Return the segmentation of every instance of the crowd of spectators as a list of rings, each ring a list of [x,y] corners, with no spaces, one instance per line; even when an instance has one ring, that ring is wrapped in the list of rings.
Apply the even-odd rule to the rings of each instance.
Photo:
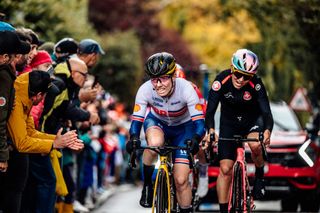
[[[43,42],[34,30],[21,27],[14,28],[10,23],[0,22],[0,171],[0,211],[10,212],[89,212],[93,205],[106,191],[113,184],[120,184],[126,182],[130,179],[126,162],[125,144],[128,137],[129,117],[125,109],[125,104],[119,102],[101,86],[89,72],[98,63],[100,56],[106,54],[98,42],[89,38],[78,41],[72,38],[62,38],[58,41],[51,41]]]

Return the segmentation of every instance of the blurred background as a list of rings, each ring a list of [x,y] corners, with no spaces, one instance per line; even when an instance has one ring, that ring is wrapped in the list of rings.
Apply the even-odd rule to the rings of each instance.
[[[319,38],[320,28],[320,4],[318,0],[293,0],[289,1],[275,0],[248,0],[244,1],[228,0],[77,0],[1,0],[0,10],[3,14],[2,18],[15,26],[22,26],[33,29],[42,40],[55,42],[64,37],[70,37],[80,40],[86,37],[93,38],[100,41],[107,53],[91,73],[97,76],[102,76],[98,79],[105,89],[114,95],[121,101],[125,101],[127,107],[131,110],[134,100],[134,96],[138,87],[143,82],[143,65],[148,56],[156,52],[165,51],[172,53],[180,64],[185,68],[188,79],[197,83],[200,88],[204,88],[203,82],[211,84],[216,72],[229,68],[231,55],[237,48],[249,48],[259,56],[261,63],[259,74],[264,80],[271,100],[283,100],[288,102],[297,88],[302,87],[306,88],[309,93],[318,92],[317,85],[320,79],[318,72],[320,52]],[[209,82],[205,82],[205,72],[209,77]],[[201,64],[207,64],[200,69]]]

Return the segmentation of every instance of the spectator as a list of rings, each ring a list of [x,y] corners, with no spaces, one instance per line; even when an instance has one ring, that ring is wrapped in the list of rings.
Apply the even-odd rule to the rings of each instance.
[[[51,55],[54,53],[54,48],[55,44],[54,43],[49,41],[50,42],[45,42],[39,46],[38,50],[43,50],[48,52],[50,56]]]
[[[16,95],[15,107],[12,111],[7,125],[10,135],[12,143],[9,146],[12,151],[10,152],[9,167],[8,171],[1,182],[0,191],[0,210],[11,213],[20,212],[21,198],[25,185],[27,179],[29,162],[28,153],[38,153],[49,154],[53,149],[67,147],[75,150],[79,150],[83,148],[83,144],[77,139],[77,135],[73,130],[61,136],[61,128],[56,135],[45,134],[35,130],[32,117],[29,113],[33,105],[37,104],[45,97],[46,93],[50,90],[56,89],[51,83],[50,77],[48,73],[41,71],[34,71],[32,72],[23,74],[17,78],[14,84]]]
[[[66,124],[69,119],[73,123],[79,121],[88,121],[94,124],[99,122],[99,118],[97,113],[91,113],[78,107],[78,92],[81,87],[83,87],[87,74],[87,67],[85,63],[79,59],[75,58],[71,58],[65,62],[58,64],[55,68],[55,84],[59,86],[60,91],[57,93],[51,93],[49,92],[45,100],[44,109],[40,121],[40,127],[42,131],[49,133],[55,133],[60,127],[69,128]],[[74,182],[72,178],[73,164],[73,154],[71,150],[63,150],[63,170],[64,176],[69,192],[63,203],[58,204],[59,208],[63,207],[63,212],[72,211],[72,204],[74,200],[73,196],[74,188]],[[38,163],[42,162],[39,157]]]
[[[37,52],[37,53],[34,57],[30,64],[31,69],[33,70],[37,70],[48,71],[51,67],[52,69],[52,62],[53,62],[48,52],[44,51],[45,50],[41,50]],[[52,71],[53,73],[53,68]]]
[[[26,65],[23,69],[19,74],[21,74],[25,72],[30,72],[31,70],[30,64],[32,60],[37,53],[37,49],[40,42],[39,41],[38,35],[32,30],[27,28],[19,28],[18,27],[17,32],[21,34],[29,37],[29,41],[31,46],[31,50],[28,55],[27,58]]]
[[[54,176],[53,169],[50,164],[49,155],[43,156],[42,158],[42,154],[31,154],[29,156],[29,176],[24,193],[22,199],[22,208],[27,212],[33,212],[36,208],[36,204],[30,205],[33,203],[31,198],[41,196],[46,199],[49,203],[51,199],[47,197],[49,196],[55,199],[54,193],[48,193],[44,196],[40,195],[41,188],[48,188],[51,184],[52,188],[52,192],[56,186],[55,181],[54,183],[55,178],[52,178],[52,181],[43,181],[44,179],[48,180],[50,178],[38,179],[40,175],[36,173],[41,169],[41,174],[50,176]],[[53,73],[52,62],[50,55],[46,51],[38,51],[37,55],[35,56],[30,64],[31,69],[34,70],[49,71]],[[33,118],[35,127],[38,130],[40,117],[44,107],[44,99],[38,104],[33,106],[31,110],[31,114]],[[42,163],[43,167],[37,164],[37,160],[39,155],[41,156]],[[33,190],[36,186],[38,190]],[[42,204],[39,201],[38,204]]]
[[[54,48],[54,52],[52,56],[55,65],[56,65],[69,59],[70,55],[78,53],[77,52],[79,43],[72,38],[63,38],[55,44]]]
[[[77,57],[84,61],[89,69],[93,68],[97,63],[99,61],[100,55],[104,55],[105,53],[98,42],[92,39],[84,39],[80,41],[79,46]],[[84,102],[93,101],[97,98],[98,90],[95,88],[91,88],[89,87],[85,89],[81,89],[79,93],[79,98],[81,102]]]
[[[22,74],[24,72],[25,68],[28,64],[29,53],[32,51],[30,50],[31,51],[27,54],[17,54],[16,57],[15,62],[14,60],[16,72],[17,76],[18,75]],[[22,31],[16,31],[17,35],[18,35],[19,39],[25,42],[29,43],[30,47],[31,46],[32,40],[31,36],[26,33]]]
[[[9,152],[7,144],[7,129],[6,124],[9,117],[14,104],[14,99],[15,95],[13,86],[15,78],[15,72],[12,66],[11,67],[11,63],[15,58],[15,54],[27,54],[30,50],[30,46],[28,43],[20,41],[18,37],[15,32],[9,31],[1,31],[0,34],[0,89],[0,172],[6,172],[8,166]]]

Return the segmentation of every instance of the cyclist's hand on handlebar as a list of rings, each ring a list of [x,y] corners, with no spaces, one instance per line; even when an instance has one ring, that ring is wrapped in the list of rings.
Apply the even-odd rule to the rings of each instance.
[[[129,141],[127,142],[126,146],[126,150],[130,155],[134,150],[135,148],[139,148],[141,146],[141,142],[139,138],[136,136],[131,136]]]
[[[264,139],[263,142],[267,148],[268,147],[270,146],[270,138],[271,134],[270,130],[266,129],[264,132],[263,137],[264,135]]]
[[[201,139],[201,137],[197,135],[196,136],[195,134],[191,140],[190,148],[190,152],[194,155],[198,153],[199,149],[199,142]]]
[[[212,145],[210,146],[213,146],[217,144],[218,140],[218,135],[214,132],[206,135],[204,139],[205,141],[205,147],[204,145],[203,149],[207,149],[209,145],[210,144]],[[215,140],[211,141],[212,143],[211,144],[210,142],[212,136],[211,135],[213,134],[214,135],[213,138]]]

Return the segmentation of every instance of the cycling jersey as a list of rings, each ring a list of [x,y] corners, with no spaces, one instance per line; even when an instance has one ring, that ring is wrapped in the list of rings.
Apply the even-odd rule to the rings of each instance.
[[[253,76],[248,83],[238,90],[232,85],[232,74],[230,69],[222,72],[218,75],[213,83],[209,93],[207,110],[206,115],[206,125],[207,129],[214,128],[214,115],[220,101],[221,105],[221,110],[220,125],[223,126],[224,124],[238,126],[246,126],[255,123],[259,116],[263,116],[263,130],[268,129],[272,132],[273,124],[273,120],[268,99],[264,85],[259,77]]]
[[[195,123],[195,134],[199,135],[200,137],[204,135],[204,116],[202,110],[202,106],[196,93],[190,82],[184,79],[178,78],[175,81],[175,87],[173,92],[170,97],[160,97],[154,89],[150,80],[144,83],[139,89],[137,93],[135,102],[134,111],[131,118],[132,120],[130,131],[130,135],[135,135],[139,136],[141,128],[145,118],[146,111],[148,106],[150,106],[150,113],[168,126],[177,126],[186,123],[191,120]]]
[[[190,83],[191,83],[199,98],[200,102],[201,106],[202,105],[204,115],[206,113],[207,103],[202,94],[200,90],[195,84],[190,81]]]

